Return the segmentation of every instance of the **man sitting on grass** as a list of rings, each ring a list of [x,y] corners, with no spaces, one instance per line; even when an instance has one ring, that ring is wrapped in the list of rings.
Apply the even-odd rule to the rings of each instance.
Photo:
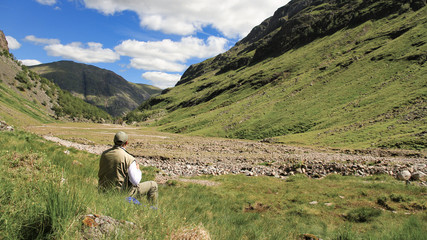
[[[108,189],[114,189],[128,191],[131,196],[139,197],[140,196],[146,196],[150,203],[155,205],[157,203],[158,191],[157,183],[153,181],[148,181],[140,183],[142,176],[139,166],[136,162],[134,157],[126,151],[125,147],[128,145],[128,135],[124,132],[121,131],[116,133],[114,139],[114,147],[103,152],[100,159],[99,170],[98,174],[99,180],[99,189],[104,191]]]

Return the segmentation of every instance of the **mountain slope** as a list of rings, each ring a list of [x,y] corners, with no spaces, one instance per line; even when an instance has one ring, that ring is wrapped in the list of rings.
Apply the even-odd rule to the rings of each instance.
[[[114,116],[119,116],[134,109],[145,100],[151,96],[160,93],[161,90],[152,86],[140,84],[135,84],[127,81],[120,76],[111,71],[103,69],[90,65],[82,64],[69,61],[60,61],[51,63],[34,66],[30,68],[38,73],[42,76],[56,83],[63,89],[69,91],[74,95],[83,99],[87,102],[103,109]]]
[[[84,121],[90,120],[103,122],[105,120],[111,119],[110,115],[104,111],[96,107],[89,104],[78,98],[73,97],[70,93],[62,90],[55,84],[33,72],[19,62],[9,52],[7,48],[7,43],[3,34],[0,30],[0,119],[19,127],[28,125],[52,122],[60,118],[71,118]]]
[[[227,52],[190,67],[185,73],[176,87],[163,91],[162,95],[153,98],[139,107],[139,110],[128,115],[128,120],[155,118],[163,130],[168,131],[201,135],[256,139],[276,137],[276,141],[288,143],[340,147],[365,148],[374,147],[426,149],[426,103],[427,13],[424,1],[392,1],[388,0],[374,1],[342,1],[338,0],[320,1],[296,0],[277,10],[273,17],[269,18]]]

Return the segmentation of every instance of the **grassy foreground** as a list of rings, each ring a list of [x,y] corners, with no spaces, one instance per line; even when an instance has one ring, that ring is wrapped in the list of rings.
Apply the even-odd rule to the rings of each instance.
[[[90,213],[107,215],[119,220],[133,221],[137,227],[124,230],[106,238],[117,239],[181,239],[180,234],[193,229],[201,229],[209,233],[212,239],[298,239],[301,234],[311,233],[323,239],[424,239],[427,227],[426,198],[426,188],[414,184],[407,186],[387,176],[377,176],[362,178],[332,175],[320,180],[309,179],[301,175],[292,176],[285,181],[268,177],[248,177],[240,175],[214,176],[198,178],[218,183],[213,186],[205,186],[197,184],[172,181],[160,188],[159,209],[155,211],[145,207],[146,201],[141,198],[142,206],[129,204],[125,201],[126,195],[118,193],[103,194],[97,193],[97,184],[98,156],[67,148],[48,142],[33,134],[17,131],[0,133],[0,239],[76,239],[81,237],[82,215]],[[155,168],[145,168],[145,180],[154,178]]]

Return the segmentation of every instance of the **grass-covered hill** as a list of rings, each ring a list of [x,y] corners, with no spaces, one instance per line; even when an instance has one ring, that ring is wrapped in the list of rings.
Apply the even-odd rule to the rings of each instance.
[[[293,0],[277,11],[227,52],[190,67],[175,87],[163,91],[161,95],[152,98],[127,116],[128,121],[155,120],[147,122],[166,131],[199,135],[254,139],[272,138],[276,141],[292,144],[354,148],[369,148],[374,147],[420,149],[425,149],[427,144],[426,104],[427,90],[427,9],[425,1],[359,0],[344,1],[336,0],[309,1],[305,0]]]
[[[70,92],[74,95],[108,112],[113,116],[120,116],[134,109],[151,96],[160,93],[161,89],[149,85],[132,83],[111,71],[93,66],[69,61],[59,61],[30,67],[30,69],[38,73],[42,76],[58,84],[61,88]]]
[[[25,126],[33,124],[48,123],[63,118],[86,121],[88,120],[97,122],[112,119],[108,113],[73,96],[68,92],[61,89],[54,83],[40,76],[23,65],[11,55],[6,47],[0,50],[0,119],[16,126]],[[0,38],[4,38],[4,34],[0,34]]]

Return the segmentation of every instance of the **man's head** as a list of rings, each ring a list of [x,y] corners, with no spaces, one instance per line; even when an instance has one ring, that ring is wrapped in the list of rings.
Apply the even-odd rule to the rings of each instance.
[[[122,146],[126,144],[128,140],[128,136],[125,132],[121,131],[119,132],[117,132],[114,138],[114,144],[120,146]]]

